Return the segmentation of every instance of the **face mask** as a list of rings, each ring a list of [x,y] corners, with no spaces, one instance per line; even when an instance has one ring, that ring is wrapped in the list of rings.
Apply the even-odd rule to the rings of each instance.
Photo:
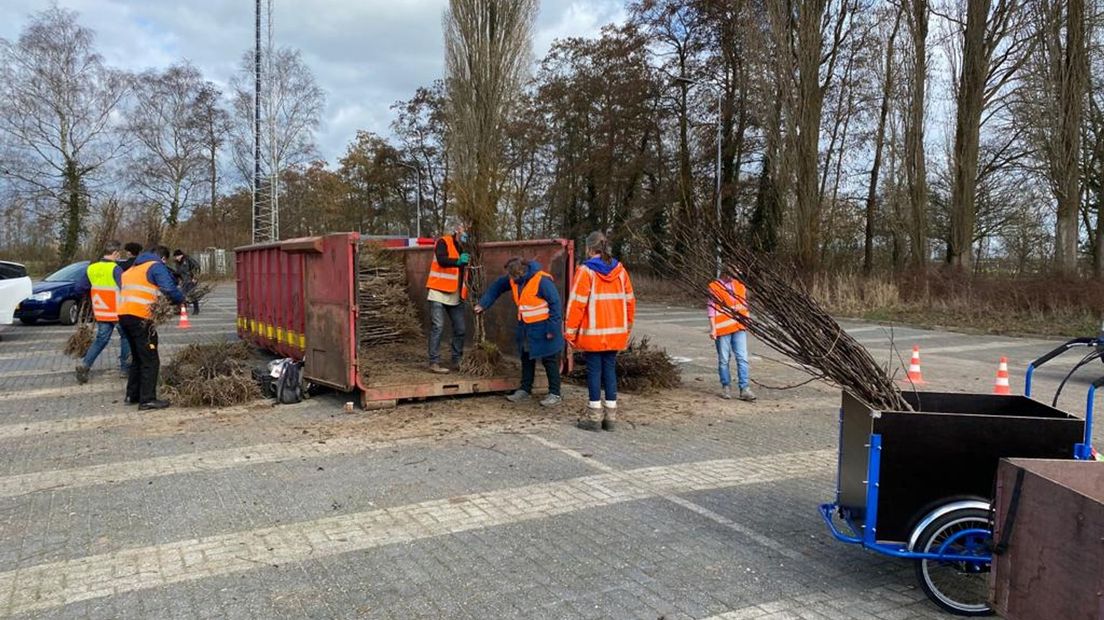
[[[468,234],[465,232],[459,235],[459,239],[461,243],[465,243],[467,242],[469,238]]]

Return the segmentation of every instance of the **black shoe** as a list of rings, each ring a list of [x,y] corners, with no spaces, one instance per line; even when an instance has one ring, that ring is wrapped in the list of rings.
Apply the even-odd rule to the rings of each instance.
[[[172,404],[168,401],[162,400],[155,400],[144,402],[139,404],[139,411],[150,410],[158,410],[167,408]]]
[[[87,383],[89,379],[90,369],[87,365],[81,364],[76,367],[75,372],[76,378],[79,384],[83,384]]]

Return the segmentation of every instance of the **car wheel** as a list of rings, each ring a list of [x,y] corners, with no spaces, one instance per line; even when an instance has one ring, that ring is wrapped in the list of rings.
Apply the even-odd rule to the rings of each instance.
[[[37,319],[33,318],[20,318],[21,323],[22,323],[26,325],[33,325],[37,323]]]
[[[61,306],[59,313],[59,322],[63,325],[73,325],[79,320],[79,309],[74,300],[66,300]]]

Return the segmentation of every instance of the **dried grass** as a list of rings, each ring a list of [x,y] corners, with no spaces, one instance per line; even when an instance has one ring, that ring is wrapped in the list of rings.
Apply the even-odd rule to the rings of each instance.
[[[192,344],[179,351],[162,370],[162,380],[168,396],[177,404],[184,406],[200,406],[223,407],[244,404],[262,397],[259,386],[252,376],[250,362],[253,358],[252,348],[246,343],[239,341],[202,344]]]

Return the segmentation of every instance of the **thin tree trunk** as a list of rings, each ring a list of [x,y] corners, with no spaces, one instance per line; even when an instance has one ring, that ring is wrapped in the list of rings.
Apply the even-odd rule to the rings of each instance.
[[[882,155],[885,141],[886,125],[893,89],[894,65],[893,66],[895,41],[899,30],[901,13],[898,12],[891,32],[887,42],[884,69],[884,80],[877,128],[875,136],[875,149],[870,176],[870,181],[866,200],[865,217],[863,274],[870,275],[873,269],[873,256],[874,222],[876,217],[877,191],[882,160]]]
[[[1059,90],[1059,132],[1058,141],[1059,177],[1056,181],[1058,205],[1056,223],[1055,249],[1057,270],[1062,274],[1071,275],[1076,274],[1078,238],[1078,214],[1081,195],[1080,174],[1080,135],[1083,99],[1087,81],[1087,72],[1084,24],[1084,0],[1068,0],[1066,7],[1066,44]]]
[[[805,0],[801,3],[797,27],[798,48],[797,53],[799,98],[795,155],[796,187],[796,250],[798,262],[807,275],[817,271],[821,213],[817,179],[820,128],[823,100],[820,71],[823,37],[821,24],[826,7],[826,0]]]
[[[950,234],[947,261],[965,273],[971,270],[973,240],[976,221],[976,199],[980,130],[989,60],[986,43],[987,20],[991,4],[990,0],[967,0],[967,18],[964,35],[962,70],[958,87],[955,140],[953,154],[953,181],[951,203]]]
[[[928,195],[924,143],[925,96],[927,72],[926,51],[926,41],[928,30],[928,0],[910,0],[909,23],[913,46],[913,59],[907,127],[905,133],[905,164],[908,189],[910,223],[909,230],[910,251],[913,264],[918,267],[925,267],[928,259],[927,244],[927,223]]]

